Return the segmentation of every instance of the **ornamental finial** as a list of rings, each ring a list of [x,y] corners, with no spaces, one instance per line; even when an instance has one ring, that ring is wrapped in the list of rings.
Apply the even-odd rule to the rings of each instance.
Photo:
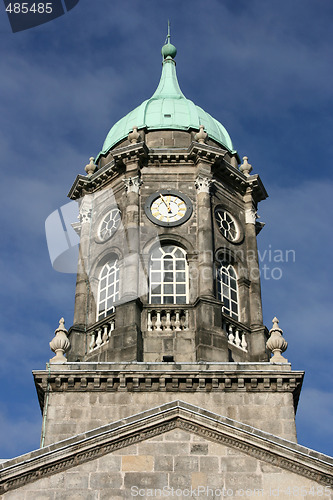
[[[50,358],[50,363],[66,363],[67,359],[65,358],[64,354],[70,347],[70,343],[67,337],[67,331],[64,325],[65,322],[63,316],[59,321],[59,327],[55,331],[55,336],[49,344],[51,349],[56,355],[51,359]]]
[[[248,162],[248,158],[249,157],[245,156],[243,158],[243,164],[241,164],[239,168],[241,172],[242,172],[247,176],[249,176],[251,171],[252,171],[252,164],[251,166]]]
[[[96,165],[94,163],[94,157],[90,157],[89,160],[89,164],[86,165],[85,170],[87,174],[87,176],[91,176],[94,172],[96,168]]]
[[[289,361],[282,356],[282,352],[284,352],[287,348],[288,344],[285,340],[282,335],[283,331],[278,325],[280,321],[275,316],[272,321],[273,325],[272,329],[270,331],[270,338],[267,340],[266,345],[267,348],[272,351],[273,355],[269,362],[276,363],[286,363]]]
[[[202,125],[200,125],[199,128],[200,129],[198,133],[195,134],[194,138],[197,142],[201,143],[205,143],[205,139],[206,140],[208,135],[207,132],[204,131],[204,126]]]
[[[165,42],[164,46],[162,48],[162,53],[163,59],[165,59],[169,57],[171,57],[171,59],[174,59],[177,53],[177,50],[175,46],[170,43],[171,36],[170,33],[170,28],[171,24],[169,20],[168,21],[168,33]]]
[[[132,129],[132,130],[128,135],[128,139],[130,143],[134,144],[139,142],[140,138],[141,138],[139,132],[138,134],[138,130],[137,126],[133,126]]]

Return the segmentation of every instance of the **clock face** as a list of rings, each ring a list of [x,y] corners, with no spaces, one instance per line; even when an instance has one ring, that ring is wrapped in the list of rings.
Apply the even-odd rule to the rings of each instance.
[[[239,229],[237,224],[235,220],[225,209],[221,208],[215,208],[215,218],[219,227],[220,231],[227,240],[234,242],[238,240],[240,235]]]
[[[118,208],[114,208],[106,214],[101,223],[99,227],[98,235],[101,240],[104,241],[108,240],[116,231],[120,223],[121,218],[120,217],[120,212]]]
[[[148,198],[145,207],[146,214],[150,220],[156,224],[164,226],[174,226],[179,225],[189,219],[192,213],[192,206],[191,202],[187,196],[174,190],[162,190]]]

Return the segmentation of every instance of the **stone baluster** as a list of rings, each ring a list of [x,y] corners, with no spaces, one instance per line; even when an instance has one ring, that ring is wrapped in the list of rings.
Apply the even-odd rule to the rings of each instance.
[[[240,347],[241,341],[239,333],[239,331],[240,330],[236,329],[235,334],[235,338],[234,342],[237,347]]]
[[[100,347],[102,343],[102,328],[100,328],[97,330],[96,347]]]
[[[185,310],[185,318],[184,329],[188,329],[189,327],[189,311],[187,310]]]
[[[235,338],[233,334],[233,329],[231,323],[229,326],[229,333],[228,338],[229,342],[233,344],[234,342],[234,338]]]
[[[247,345],[245,333],[243,331],[242,336],[241,346],[243,350],[247,351]]]
[[[175,327],[175,331],[181,331],[180,314],[179,310],[177,310],[176,313]]]
[[[171,331],[171,318],[170,311],[166,311],[166,317],[165,330]]]
[[[112,319],[109,324],[110,324],[110,331],[109,338],[111,333],[115,328],[115,321],[116,320]]]
[[[91,334],[91,340],[89,346],[91,352],[96,346],[96,335],[94,330]]]
[[[158,331],[162,331],[161,314],[158,310],[157,312],[157,317],[155,325],[155,329]]]
[[[108,324],[104,325],[104,330],[103,334],[102,341],[103,344],[107,342],[109,340],[108,329]]]
[[[147,326],[148,331],[152,331],[153,329],[153,325],[151,317],[151,311],[148,311],[148,315]]]

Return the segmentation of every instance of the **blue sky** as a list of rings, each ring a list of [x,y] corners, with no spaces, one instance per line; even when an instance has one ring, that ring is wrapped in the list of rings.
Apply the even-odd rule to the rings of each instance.
[[[116,121],[154,93],[162,69],[160,50],[165,39],[167,18],[172,22],[172,41],[178,48],[177,63],[178,80],[184,94],[224,124],[241,156],[247,155],[255,173],[259,173],[270,196],[260,207],[259,214],[266,225],[258,239],[263,264],[270,269],[262,283],[265,323],[270,329],[272,318],[277,315],[289,346],[285,355],[296,369],[306,372],[297,418],[299,443],[333,456],[333,440],[332,297],[332,231],[333,97],[332,36],[333,3],[329,0],[281,0],[277,2],[232,0],[171,0],[167,2],[126,0],[80,0],[79,4],[65,16],[31,30],[12,34],[4,11],[0,20],[1,51],[0,64],[0,137],[2,188],[0,277],[1,308],[0,331],[1,354],[0,458],[9,458],[37,448],[39,444],[41,417],[31,373],[31,369],[42,369],[52,355],[49,344],[60,317],[65,316],[67,328],[72,324],[75,276],[57,273],[51,267],[45,238],[44,223],[49,214],[68,202],[66,196],[77,174],[83,173],[89,157],[98,154],[109,129]],[[295,250],[295,261],[275,263],[267,257],[275,250]],[[282,279],[273,279],[275,266],[282,269]],[[272,413],[272,434],[274,430],[274,417]]]

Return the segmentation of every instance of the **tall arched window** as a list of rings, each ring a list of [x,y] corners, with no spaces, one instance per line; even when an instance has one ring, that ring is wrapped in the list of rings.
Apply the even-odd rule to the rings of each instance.
[[[188,264],[186,258],[186,253],[182,248],[172,245],[163,245],[162,247],[158,247],[152,252],[150,261],[149,282],[149,302],[152,304],[184,304],[188,302]]]
[[[233,266],[229,263],[225,261],[221,262],[217,271],[217,285],[218,299],[223,302],[222,311],[233,318],[239,320],[238,292],[237,281],[237,276]]]
[[[98,297],[97,320],[100,320],[115,311],[114,304],[119,297],[119,269],[118,260],[116,259],[108,262],[104,265],[100,273],[99,278],[98,293]]]

